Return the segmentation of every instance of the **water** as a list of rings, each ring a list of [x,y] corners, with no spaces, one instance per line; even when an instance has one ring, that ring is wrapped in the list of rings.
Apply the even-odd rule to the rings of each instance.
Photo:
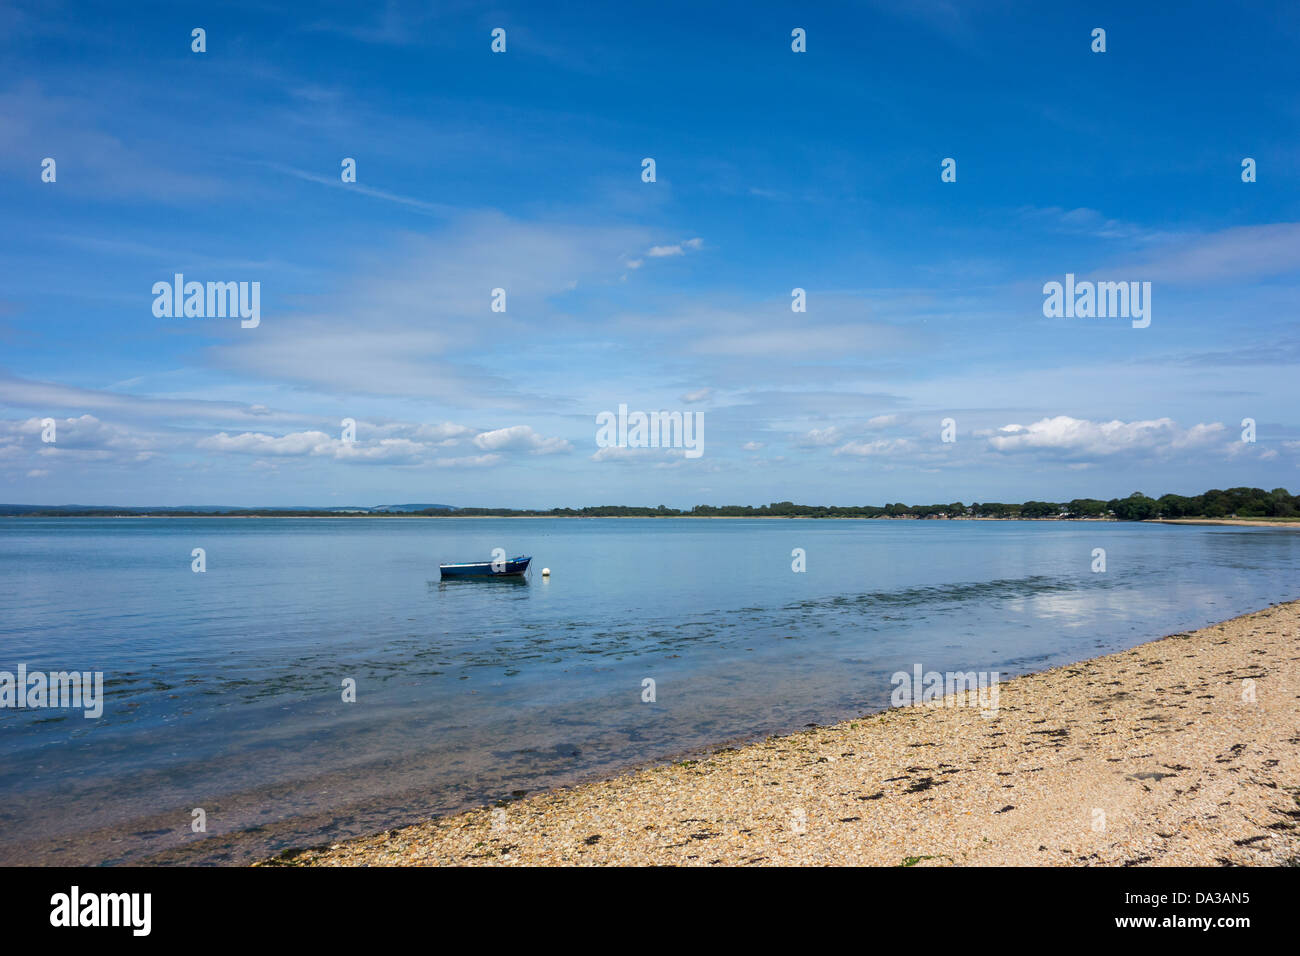
[[[1007,676],[1102,654],[1297,597],[1300,533],[1285,529],[1085,523],[643,519],[195,519],[0,519],[0,670],[103,670],[106,706],[97,721],[70,710],[0,710],[0,863],[245,862],[290,847],[323,843],[699,750],[887,707],[895,670],[996,670]],[[531,581],[438,582],[437,563],[488,558],[495,547],[535,556]],[[207,573],[190,571],[195,547],[206,549]],[[807,573],[791,572],[794,548],[807,552]],[[1107,572],[1090,571],[1096,547],[1106,549]],[[206,813],[207,833],[190,830],[195,807]],[[643,679],[656,681],[656,703],[642,702]],[[345,678],[356,680],[356,703],[341,700]]]

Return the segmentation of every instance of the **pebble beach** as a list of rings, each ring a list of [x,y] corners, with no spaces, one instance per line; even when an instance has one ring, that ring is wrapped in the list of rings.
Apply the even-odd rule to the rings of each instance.
[[[969,866],[1296,865],[1300,860],[1300,607],[1300,601],[1273,606],[1192,632],[1170,635],[1125,651],[1002,682],[996,713],[983,715],[978,707],[919,705],[892,710],[571,788],[539,794],[327,846],[287,851],[261,865],[335,866],[468,865],[774,865]]]

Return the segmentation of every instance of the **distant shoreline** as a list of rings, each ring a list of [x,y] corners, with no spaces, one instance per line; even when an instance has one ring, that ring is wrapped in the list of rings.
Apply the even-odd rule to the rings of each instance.
[[[354,502],[328,506],[234,506],[229,504],[161,506],[92,505],[81,503],[58,505],[0,503],[0,517],[247,517],[324,518],[380,517],[385,518],[732,518],[941,520],[1146,521],[1241,523],[1270,523],[1281,526],[1300,521],[1300,498],[1279,487],[1270,491],[1242,486],[1225,490],[1213,489],[1191,497],[1170,493],[1155,500],[1137,491],[1122,499],[1075,498],[1064,502],[1029,500],[1020,503],[996,501],[862,504],[798,504],[788,499],[764,504],[697,504],[688,509],[646,505],[600,504],[578,507],[524,508],[454,505],[444,503],[406,502],[363,506]]]
[[[643,520],[648,519],[830,521],[954,522],[1106,523],[1275,527],[1300,530],[1300,519],[1252,518],[1185,518],[1126,520],[1113,517],[1007,517],[973,516],[951,517],[817,515],[706,515],[684,514],[660,515],[618,515],[542,514],[490,515],[399,513],[332,513],[328,514],[264,513],[257,514],[200,512],[188,513],[79,513],[0,514],[0,518],[31,519],[188,519],[192,518],[257,520],[392,519],[472,520],[491,519]]]

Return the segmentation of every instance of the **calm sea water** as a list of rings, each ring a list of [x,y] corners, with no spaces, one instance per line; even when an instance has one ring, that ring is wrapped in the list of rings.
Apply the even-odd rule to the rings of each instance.
[[[91,670],[105,673],[105,712],[95,721],[71,710],[0,710],[0,863],[244,862],[288,847],[321,843],[588,777],[887,706],[895,670],[999,670],[1004,676],[1086,658],[1300,596],[1300,533],[1282,529],[1084,523],[637,519],[203,519],[0,519],[0,670]],[[489,559],[495,547],[535,556],[531,581],[438,582],[437,563]],[[206,549],[207,573],[191,572],[191,549]],[[192,809],[205,810],[207,833],[191,832]],[[1106,549],[1107,572],[1090,571],[1096,547]],[[356,680],[357,702],[342,702],[343,679]],[[794,548],[806,551],[806,573],[791,571]],[[641,701],[644,678],[656,681],[656,702]]]

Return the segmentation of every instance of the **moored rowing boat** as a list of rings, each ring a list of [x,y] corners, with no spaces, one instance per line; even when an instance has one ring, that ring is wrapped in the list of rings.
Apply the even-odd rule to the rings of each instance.
[[[522,576],[527,572],[532,556],[518,556],[507,560],[505,559],[491,561],[455,564],[439,564],[441,577],[485,577]]]

